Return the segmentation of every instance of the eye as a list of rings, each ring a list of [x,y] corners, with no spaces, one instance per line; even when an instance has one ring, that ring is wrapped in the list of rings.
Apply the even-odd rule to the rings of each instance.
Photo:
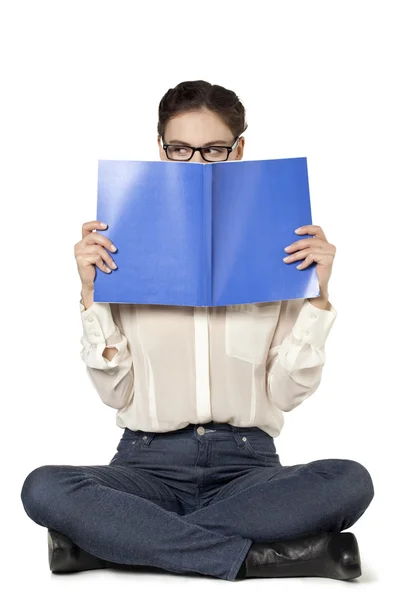
[[[190,154],[191,153],[191,149],[189,147],[185,147],[173,146],[175,147],[170,147],[169,150],[171,152],[176,156],[186,156]]]
[[[204,150],[206,154],[215,155],[220,155],[224,153],[225,153],[226,150],[224,148],[218,147],[208,147]]]

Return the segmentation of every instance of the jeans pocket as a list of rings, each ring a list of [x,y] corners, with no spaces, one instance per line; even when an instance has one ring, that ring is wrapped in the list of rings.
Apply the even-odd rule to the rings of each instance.
[[[242,439],[244,443],[244,447],[248,454],[253,457],[261,460],[269,464],[280,464],[279,456],[276,452],[273,441],[268,437],[262,437],[244,436]]]
[[[122,460],[125,462],[135,458],[142,441],[141,437],[138,433],[126,428],[116,448],[117,452],[111,460],[109,464]]]

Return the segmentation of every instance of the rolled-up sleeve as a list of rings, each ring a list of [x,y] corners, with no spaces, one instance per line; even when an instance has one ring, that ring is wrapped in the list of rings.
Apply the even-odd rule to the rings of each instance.
[[[86,310],[83,303],[80,299],[80,307],[83,331],[81,339],[81,357],[86,365],[88,373],[100,397],[105,404],[118,409],[123,407],[133,400],[134,379],[132,359],[127,338],[114,321],[110,303],[94,303]],[[117,351],[111,361],[104,357],[103,353],[106,347],[115,347]]]
[[[277,329],[268,355],[266,377],[267,392],[271,402],[283,411],[290,411],[314,393],[319,386],[326,357],[325,343],[337,316],[337,310],[330,304],[328,309],[321,309],[312,305],[307,298],[300,301],[296,300],[282,302],[282,309]]]

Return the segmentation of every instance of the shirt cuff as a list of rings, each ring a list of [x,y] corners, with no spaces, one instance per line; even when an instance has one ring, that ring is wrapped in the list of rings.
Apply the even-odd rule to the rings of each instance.
[[[310,303],[308,299],[305,300],[292,330],[293,335],[302,342],[317,347],[322,347],[325,343],[330,331],[337,316],[337,311],[331,304],[329,309],[323,309],[316,307]]]
[[[81,316],[84,334],[87,341],[93,344],[104,343],[116,332],[117,328],[112,317],[111,308],[109,303],[103,303],[93,302],[88,309],[86,309],[81,299],[80,304]]]

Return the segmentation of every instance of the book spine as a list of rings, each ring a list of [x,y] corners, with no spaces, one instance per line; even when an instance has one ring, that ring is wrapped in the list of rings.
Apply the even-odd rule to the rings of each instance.
[[[308,166],[307,157],[304,157],[303,162],[304,160],[305,170],[305,188],[307,196],[308,203],[309,209],[309,223],[311,224],[313,223],[312,218],[312,214],[311,201],[310,194],[309,181]],[[309,237],[313,237],[311,235],[311,233]]]
[[[212,165],[204,165],[203,170],[203,229],[204,251],[204,258],[203,273],[205,304],[207,306],[211,306],[213,302],[212,295],[212,182],[213,172]]]

